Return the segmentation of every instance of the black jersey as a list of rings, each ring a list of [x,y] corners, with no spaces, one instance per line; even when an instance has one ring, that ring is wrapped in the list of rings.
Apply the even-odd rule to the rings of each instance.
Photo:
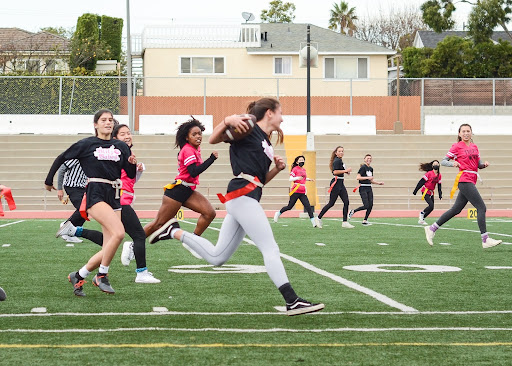
[[[333,167],[332,171],[335,176],[340,177],[338,178],[344,177],[344,173],[338,174],[334,174],[335,169],[336,170],[346,170],[345,165],[342,160],[338,157],[336,156],[333,161]],[[344,184],[343,179],[337,179],[336,181],[336,185],[342,185]],[[335,178],[332,178],[330,184],[331,185],[335,182]]]
[[[230,151],[230,160],[233,174],[237,176],[241,173],[248,174],[257,177],[264,185],[270,165],[273,161],[274,155],[273,147],[265,132],[256,124],[252,133],[245,138],[241,140],[231,142]],[[247,185],[248,181],[242,178],[233,178],[228,185],[227,192],[234,191]],[[246,195],[259,201],[263,192],[261,187],[255,187],[257,188]]]
[[[370,166],[365,165],[367,164],[363,164],[360,168],[358,172],[358,174],[362,177],[372,177],[373,175],[373,168]],[[372,183],[372,181],[368,179],[364,179],[366,180],[360,180],[360,184],[363,185],[371,185]]]
[[[135,178],[136,170],[136,165],[128,163],[128,159],[131,154],[131,150],[125,142],[116,139],[104,140],[94,136],[83,139],[70,146],[68,149],[57,157],[52,166],[45,181],[46,185],[53,186],[53,179],[55,174],[61,165],[67,160],[74,159],[78,159],[83,170],[86,176],[90,178],[101,178],[113,181],[121,178],[121,170],[124,169],[130,178]]]

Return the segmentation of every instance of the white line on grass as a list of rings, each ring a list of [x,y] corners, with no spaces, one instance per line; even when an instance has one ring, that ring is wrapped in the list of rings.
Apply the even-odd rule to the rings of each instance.
[[[425,226],[416,225],[402,224],[388,223],[372,221],[372,224],[381,225],[395,226],[404,227],[412,227],[416,228],[419,227],[423,228]],[[449,227],[441,227],[438,229],[444,230],[461,231],[465,232],[480,233],[480,231],[478,230],[462,229]],[[512,235],[510,234],[497,233],[493,232],[488,232],[488,234],[492,235],[496,235],[508,237],[512,237]]]
[[[182,312],[178,311],[154,312],[118,312],[90,313],[81,312],[79,313],[22,313],[0,314],[0,318],[40,317],[85,317],[90,316],[95,317],[104,316],[108,317],[119,316],[204,316],[210,317],[215,316],[258,316],[260,315],[267,316],[271,315],[276,316],[288,316],[283,312]],[[329,312],[323,311],[309,315],[312,316],[345,315],[349,314],[360,315],[388,315],[393,316],[400,315],[404,316],[427,315],[489,315],[512,314],[512,310],[498,310],[494,311],[417,311],[405,312],[401,311],[377,312],[349,311],[343,312]]]
[[[448,331],[468,332],[497,331],[512,331],[512,328],[508,327],[504,328],[492,327],[485,328],[481,327],[422,327],[414,328],[408,327],[400,328],[396,327],[388,328],[337,328],[315,329],[272,328],[264,329],[222,328],[179,328],[157,327],[141,327],[137,328],[132,328],[89,329],[10,329],[0,330],[0,333],[92,333],[148,331],[185,332],[210,332],[233,333],[331,333],[354,332],[415,332]]]
[[[417,310],[411,307],[396,301],[384,295],[339,276],[318,268],[308,263],[288,255],[281,253],[281,257],[301,266],[306,269],[346,286],[350,288],[365,294],[391,307],[393,307],[405,312],[417,312]],[[244,241],[254,245],[254,242],[244,237]],[[219,231],[221,229],[209,227],[209,229]],[[190,224],[194,223],[183,221]]]
[[[5,227],[7,226],[16,224],[24,222],[26,220],[21,220],[19,221],[8,223],[1,225],[0,224],[0,229],[1,227]]]

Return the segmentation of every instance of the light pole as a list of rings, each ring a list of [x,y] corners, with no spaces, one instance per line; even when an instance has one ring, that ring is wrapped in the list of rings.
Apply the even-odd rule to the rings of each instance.
[[[397,86],[397,119],[395,123],[394,124],[394,133],[397,134],[402,134],[403,132],[403,125],[401,121],[400,120],[400,60],[401,56],[402,55],[399,54],[395,55],[396,60]]]
[[[134,132],[134,126],[133,115],[132,106],[133,108],[132,101],[132,69],[131,46],[130,23],[130,7],[129,0],[126,0],[126,6],[127,28],[127,102],[128,106],[127,106],[129,122],[129,126],[130,130]]]

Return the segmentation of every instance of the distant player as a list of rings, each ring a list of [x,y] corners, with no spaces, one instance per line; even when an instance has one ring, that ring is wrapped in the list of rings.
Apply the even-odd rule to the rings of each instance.
[[[290,180],[292,183],[290,194],[289,203],[274,214],[274,222],[278,223],[278,219],[281,214],[292,209],[298,200],[302,203],[308,214],[313,227],[316,227],[318,222],[314,217],[314,213],[306,193],[306,181],[315,181],[307,177],[306,169],[304,168],[305,160],[305,156],[301,155],[295,158],[291,168],[290,176]]]
[[[362,225],[367,226],[371,225],[371,223],[367,221],[373,207],[373,195],[372,184],[383,185],[385,182],[379,182],[374,180],[373,171],[373,167],[370,166],[372,161],[372,154],[366,154],[364,158],[364,164],[362,164],[359,170],[356,178],[359,182],[359,193],[363,203],[363,205],[355,209],[350,211],[349,215],[349,219],[357,212],[362,210],[366,210],[366,211]]]
[[[432,246],[434,236],[439,227],[461,212],[469,201],[477,210],[477,221],[481,233],[482,245],[484,249],[498,245],[503,241],[490,238],[486,229],[486,206],[476,187],[476,183],[479,176],[478,169],[484,169],[490,165],[487,161],[482,162],[480,156],[478,148],[472,141],[472,127],[468,124],[463,124],[459,127],[458,134],[458,142],[452,145],[452,146],[441,163],[444,166],[455,167],[459,168],[459,172],[456,178],[450,197],[451,199],[458,188],[459,193],[453,206],[440,217],[435,223],[430,226],[425,227],[425,233],[428,244]]]
[[[424,171],[426,172],[422,178],[421,178],[413,192],[415,196],[421,187],[422,199],[426,201],[428,205],[424,210],[419,213],[419,219],[418,224],[427,225],[427,223],[423,220],[428,217],[430,213],[434,210],[434,191],[437,184],[438,189],[439,199],[442,199],[441,177],[440,170],[440,164],[438,160],[435,160],[429,163],[421,163],[419,169],[420,171]]]

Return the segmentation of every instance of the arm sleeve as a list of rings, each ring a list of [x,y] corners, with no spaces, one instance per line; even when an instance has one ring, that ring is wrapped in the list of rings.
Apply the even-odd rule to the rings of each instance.
[[[211,166],[216,159],[216,158],[212,153],[209,158],[205,160],[202,164],[199,165],[191,164],[187,166],[187,169],[190,175],[195,178]]]
[[[421,178],[418,183],[413,192],[414,195],[416,195],[418,191],[426,182],[427,181],[423,178]]]
[[[481,169],[485,168],[485,166],[484,162],[482,162],[481,158],[478,163],[478,168]]]
[[[450,160],[450,158],[446,156],[445,156],[441,162],[442,167],[443,166],[452,167],[454,166],[454,162]]]
[[[131,164],[128,160],[128,159],[131,155],[131,150],[127,145],[123,143],[123,148],[122,152],[124,159],[122,169],[124,169],[128,177],[132,179],[136,177],[136,171],[137,167],[136,164]]]
[[[442,199],[442,190],[441,183],[438,183],[438,190],[439,198]]]
[[[52,186],[53,186],[53,179],[56,173],[60,167],[67,159],[66,160],[65,155],[66,151],[57,157],[53,163],[47,176],[45,180],[45,185]]]
[[[59,169],[58,171],[57,188],[58,190],[62,190],[63,188],[63,181],[65,173],[67,170],[67,168],[65,164],[62,164]]]

